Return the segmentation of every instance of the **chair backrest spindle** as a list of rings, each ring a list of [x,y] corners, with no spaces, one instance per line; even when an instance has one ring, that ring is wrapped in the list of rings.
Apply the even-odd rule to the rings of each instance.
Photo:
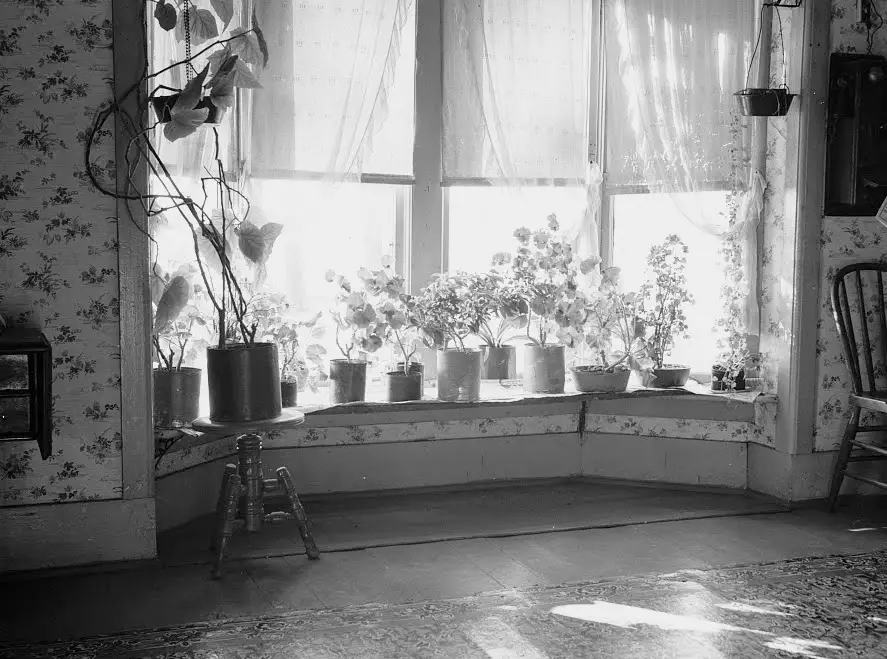
[[[874,366],[872,357],[868,318],[865,301],[865,292],[861,270],[856,270],[855,275],[859,304],[860,329],[862,334],[863,346],[863,356],[866,367],[866,371],[869,387],[869,391],[873,392],[877,390],[874,374]]]

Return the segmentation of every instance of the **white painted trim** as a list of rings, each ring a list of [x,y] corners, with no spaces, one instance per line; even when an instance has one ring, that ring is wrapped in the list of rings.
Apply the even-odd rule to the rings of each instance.
[[[143,498],[4,508],[0,509],[0,571],[19,571],[139,559],[151,559],[156,557],[155,506],[153,497]]]

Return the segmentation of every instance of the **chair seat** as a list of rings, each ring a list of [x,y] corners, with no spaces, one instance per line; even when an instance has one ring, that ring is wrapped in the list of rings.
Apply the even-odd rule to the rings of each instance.
[[[849,403],[864,409],[887,414],[887,392],[874,392],[872,393],[866,393],[858,395],[852,393],[849,397]]]

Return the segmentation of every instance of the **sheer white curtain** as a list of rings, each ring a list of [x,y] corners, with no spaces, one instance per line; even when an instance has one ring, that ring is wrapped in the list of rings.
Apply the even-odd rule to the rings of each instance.
[[[516,189],[542,185],[577,186],[600,182],[588,177],[588,109],[589,105],[591,1],[585,0],[443,0],[443,183],[450,186],[486,184],[509,186]],[[569,218],[560,218],[566,229],[574,234],[584,250],[597,254],[596,226],[596,206]],[[589,192],[589,200],[599,199],[597,192]]]
[[[754,36],[755,3],[751,0],[605,0],[606,124],[606,185],[610,191],[665,193],[665,198],[695,229],[720,237],[731,229],[742,235],[747,277],[743,283],[747,298],[745,325],[751,333],[758,333],[757,305],[754,299],[755,284],[756,226],[760,218],[763,188],[760,176],[749,170],[750,125],[737,112],[733,92],[743,89]],[[722,213],[712,212],[711,204],[698,203],[709,191],[727,191],[735,201],[736,209],[732,227]]]
[[[389,97],[402,45],[403,28],[407,21],[413,0],[342,0],[326,2],[300,2],[296,0],[268,0],[256,4],[256,13],[265,33],[272,55],[262,80],[262,89],[253,93],[250,124],[249,167],[254,178],[287,178],[308,173],[333,181],[362,172],[372,151],[373,139],[388,117]],[[411,174],[412,160],[411,143],[386,150],[387,160],[374,161],[378,168],[402,174]]]

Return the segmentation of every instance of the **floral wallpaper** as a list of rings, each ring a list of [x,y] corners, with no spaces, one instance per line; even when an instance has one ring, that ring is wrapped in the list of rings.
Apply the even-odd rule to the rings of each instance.
[[[0,506],[115,498],[121,495],[121,444],[116,205],[91,187],[84,166],[84,143],[95,108],[109,99],[112,70],[111,0],[5,0],[0,3],[0,277],[0,311],[10,324],[28,324],[42,328],[53,347],[53,455],[43,462],[34,442],[0,441]],[[114,176],[112,135],[101,134],[94,173],[99,177]]]
[[[887,231],[872,217],[825,217],[821,229],[820,246],[821,250],[819,315],[817,326],[817,413],[815,428],[815,450],[821,451],[832,450],[838,447],[849,413],[847,397],[851,387],[849,376],[832,314],[830,295],[834,274],[845,265],[861,261],[883,259],[885,254]],[[856,23],[856,0],[831,0],[831,48],[833,52],[866,52],[869,38],[864,24]],[[887,56],[887,28],[872,34],[872,53]],[[887,0],[875,0],[876,9],[887,19]]]

